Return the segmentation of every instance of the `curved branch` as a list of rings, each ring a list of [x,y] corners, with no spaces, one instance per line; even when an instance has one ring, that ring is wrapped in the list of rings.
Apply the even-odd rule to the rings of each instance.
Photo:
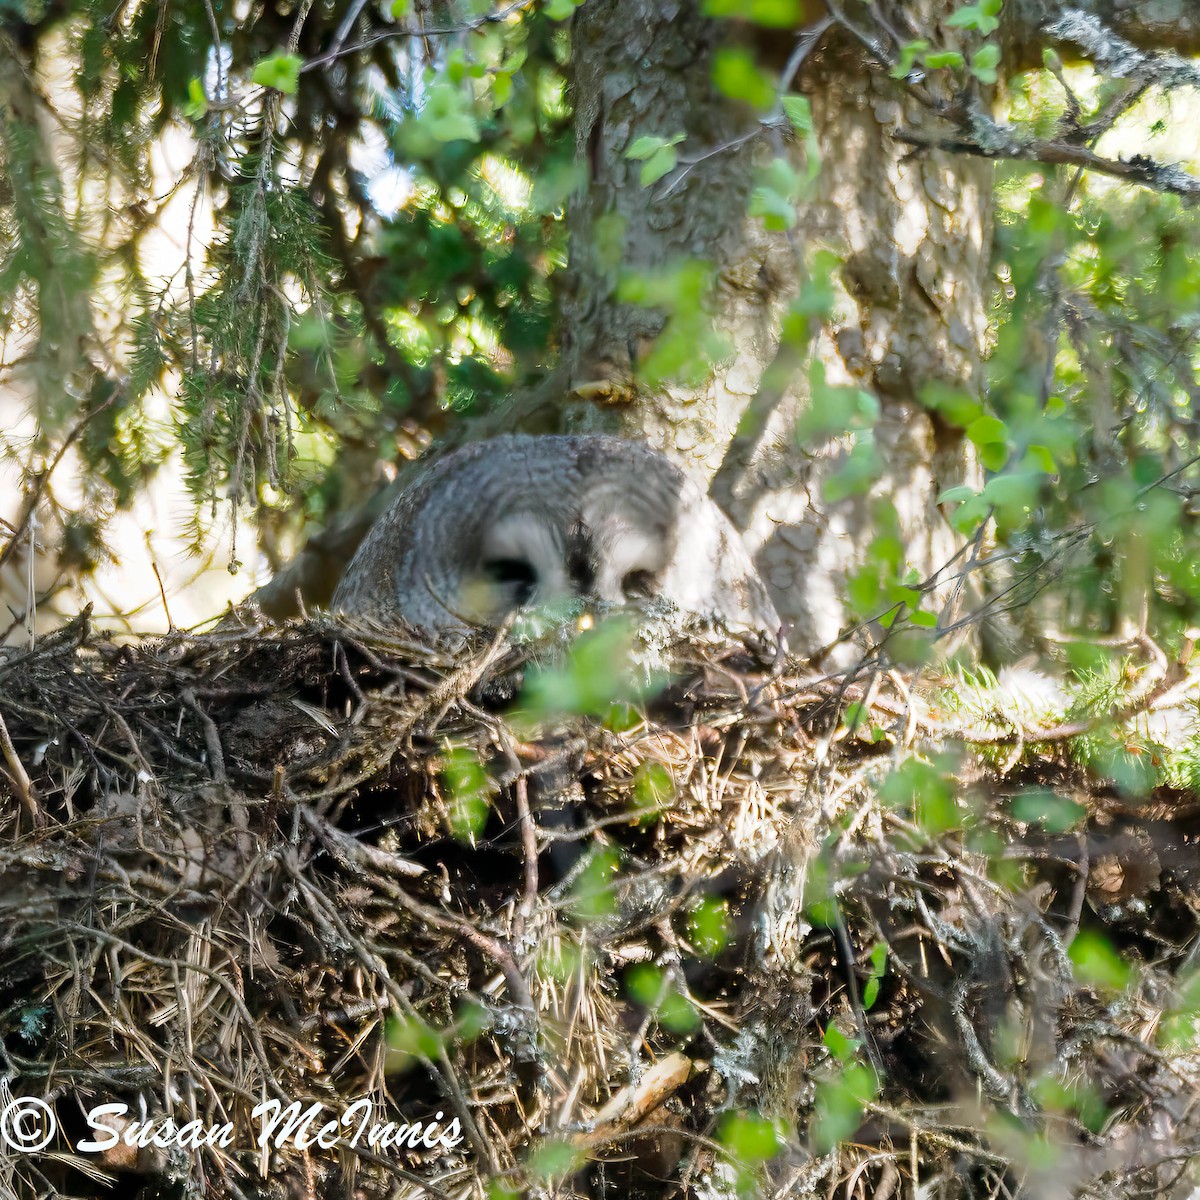
[[[1200,8],[1191,0],[1163,0],[1152,5],[1136,0],[1079,0],[1067,9],[1053,0],[1009,0],[1004,12],[1009,55],[1007,59],[1020,69],[1041,64],[1041,48],[1050,44],[1081,51],[1111,74],[1115,56],[1126,48],[1140,54],[1164,50],[1175,56],[1200,56]],[[1078,33],[1083,28],[1091,29],[1086,41],[1079,40]]]

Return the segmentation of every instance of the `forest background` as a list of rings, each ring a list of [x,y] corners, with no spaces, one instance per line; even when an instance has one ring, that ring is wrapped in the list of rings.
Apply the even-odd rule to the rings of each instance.
[[[982,854],[1020,921],[999,940],[1019,960],[1031,913],[1057,915],[1058,986],[1110,1007],[1100,1039],[1136,1029],[1145,1102],[1073,1065],[1060,1040],[1039,1065],[1020,1054],[964,965],[988,939],[949,936],[970,888],[922,925],[973,999],[946,983],[944,1026],[965,1039],[961,1065],[1027,1140],[979,1122],[930,1142],[944,1193],[981,1194],[1075,1185],[1083,1146],[1113,1148],[1126,1115],[1171,1112],[1165,1145],[1086,1167],[1105,1186],[1194,1187],[1194,1133],[1152,1067],[1192,1080],[1191,1028],[1199,1001],[1194,881],[1167,868],[1187,859],[1200,772],[1192,652],[1200,621],[1198,109],[1200,18],[1188,2],[780,0],[321,3],[10,0],[0,8],[0,590],[11,614],[6,641],[27,650],[90,605],[90,628],[130,636],[194,626],[252,594],[271,618],[320,609],[367,525],[425,449],[503,430],[616,432],[650,442],[699,475],[745,536],[805,671],[841,688],[834,738],[894,752],[883,774],[853,773],[858,786],[950,854],[954,867],[911,866],[936,891],[962,867],[956,854]],[[894,945],[829,919],[856,1037],[818,1038],[825,1091],[763,1084],[746,1122],[712,1142],[754,1172],[851,1137],[889,1070],[865,1031],[882,982],[895,1024],[908,987]],[[12,711],[3,749],[21,837],[37,813],[30,755],[46,755],[35,706]],[[1079,841],[1070,881],[1039,887],[1000,868],[1029,828]],[[939,739],[974,745],[1002,821],[998,843],[970,842],[962,759],[941,755]],[[887,677],[937,690],[922,749],[872,707]],[[847,1192],[927,1170],[907,1149],[840,1159]],[[669,1014],[679,980],[666,967],[633,998],[656,1015],[665,1050],[686,1031]],[[852,826],[826,807],[814,827],[840,849],[817,870],[832,897],[856,872],[839,856]],[[481,788],[481,754],[429,762],[449,797]],[[567,670],[578,701],[597,662],[584,654]],[[1013,1002],[1035,1027],[1038,988],[1017,986]],[[1063,1153],[1048,1167],[1030,1147],[1043,1137]],[[694,1103],[718,1120],[732,1091]],[[654,771],[632,776],[653,795],[666,787]],[[802,891],[814,928],[827,900]],[[1056,1142],[1039,1121],[1074,1123]],[[1095,879],[1111,858],[1125,883]],[[100,770],[88,786],[124,795]]]

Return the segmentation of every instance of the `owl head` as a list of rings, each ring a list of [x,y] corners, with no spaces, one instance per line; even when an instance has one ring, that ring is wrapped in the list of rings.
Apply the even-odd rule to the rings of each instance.
[[[498,625],[518,611],[573,612],[582,607],[602,610],[664,602],[684,614],[776,638],[780,622],[736,529],[694,481],[664,456],[640,444],[605,435],[547,436],[510,435],[473,444],[439,459],[401,493],[364,539],[333,596],[334,610],[384,624],[401,622],[436,637]]]

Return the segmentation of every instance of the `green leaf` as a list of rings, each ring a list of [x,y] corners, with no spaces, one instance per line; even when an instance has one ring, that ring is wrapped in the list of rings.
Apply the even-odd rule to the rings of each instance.
[[[731,99],[742,101],[757,109],[765,111],[775,105],[776,89],[764,73],[758,68],[753,57],[748,51],[733,47],[723,47],[716,52],[713,59],[713,81],[718,90]]]
[[[459,141],[478,142],[480,135],[479,126],[470,105],[470,100],[462,88],[447,81],[442,81],[431,86],[428,91],[425,106],[416,121],[436,142],[444,144]]]
[[[937,497],[937,504],[955,503],[971,499],[977,494],[972,487],[965,485],[959,485],[942,490]]]
[[[497,73],[493,80],[493,106],[498,109],[503,107],[511,97],[513,90],[513,78],[511,73],[502,71]]]
[[[209,105],[207,96],[204,90],[202,82],[198,77],[194,77],[189,81],[188,94],[189,98],[184,110],[186,116],[194,120],[201,120],[207,114]]]
[[[440,1032],[415,1016],[394,1019],[388,1026],[388,1051],[405,1066],[413,1059],[436,1059],[441,1054],[445,1039]]]
[[[1057,469],[1053,453],[1050,448],[1042,445],[1030,445],[1026,452],[1026,461],[1029,466],[1050,475],[1055,474]]]
[[[864,1010],[870,1010],[874,1005],[878,997],[881,982],[886,972],[886,963],[888,948],[886,943],[881,941],[876,943],[872,949],[870,956],[871,973],[864,988],[862,1002]]]
[[[659,1022],[664,1028],[677,1035],[684,1035],[694,1032],[701,1023],[701,1018],[695,1007],[688,998],[673,989],[663,1000],[659,1006],[656,1015]]]
[[[927,69],[954,69],[961,68],[965,61],[962,54],[956,51],[945,51],[926,54],[924,62]]]
[[[997,82],[998,74],[996,68],[1000,61],[1001,53],[999,45],[995,43],[988,43],[976,50],[971,59],[971,72],[981,83],[990,84]]]
[[[529,670],[521,699],[524,713],[533,720],[554,719],[566,714],[605,716],[609,714],[614,703],[644,698],[661,688],[663,680],[636,671],[631,661],[635,631],[628,620],[610,619],[590,630],[575,641],[565,662]]]
[[[251,74],[251,82],[293,96],[298,89],[300,71],[304,60],[297,55],[280,52],[260,60],[255,66]]]
[[[677,162],[677,153],[673,146],[662,146],[643,163],[639,175],[639,182],[643,188],[651,185],[673,170]]]
[[[801,193],[803,181],[797,172],[784,158],[776,156],[757,175],[757,186],[752,193],[749,209],[750,215],[762,217],[766,228],[772,231],[784,231],[793,227],[797,219],[794,203]]]
[[[479,761],[477,754],[467,746],[452,747],[442,774],[451,795],[448,818],[452,834],[459,839],[474,843],[486,824],[490,808],[490,798],[495,789],[494,781]]]
[[[670,807],[675,799],[676,791],[674,780],[669,770],[661,762],[647,761],[640,765],[634,777],[634,801],[644,819],[655,815]]]
[[[651,963],[639,963],[631,967],[626,975],[626,988],[631,998],[646,1008],[655,1008],[667,991],[663,971]]]
[[[795,130],[799,133],[809,134],[814,132],[811,104],[807,97],[796,95],[786,95],[781,102],[785,114]]]
[[[855,444],[839,469],[828,476],[823,485],[824,498],[829,505],[844,499],[867,494],[874,483],[882,477],[884,466],[882,458],[877,449],[873,433],[868,430],[855,434]]]
[[[780,232],[794,228],[798,218],[795,206],[787,197],[767,187],[759,187],[753,191],[749,208],[749,215],[763,218],[764,227],[769,231]]]
[[[927,40],[918,39],[909,42],[902,46],[899,59],[889,72],[890,77],[898,80],[906,78],[912,71],[920,58],[930,48],[930,44]]]
[[[931,382],[922,387],[919,396],[921,403],[929,409],[938,413],[949,423],[961,429],[965,429],[978,417],[982,414],[982,407],[978,399],[962,390],[951,386],[943,382]]]
[[[794,29],[804,17],[804,8],[801,0],[705,0],[702,9],[705,16],[735,18],[768,28]]]
[[[812,1129],[813,1141],[818,1152],[824,1154],[854,1134],[860,1125],[865,1104],[874,1099],[878,1091],[878,1081],[873,1071],[866,1065],[855,1063],[832,1077],[818,1081],[814,1102],[815,1113]]]
[[[827,1027],[822,1040],[825,1046],[836,1059],[843,1062],[851,1061],[862,1043],[857,1039],[852,1039],[843,1034],[836,1024],[831,1023]]]
[[[681,132],[669,137],[653,135],[643,135],[634,140],[625,152],[625,158],[644,163],[639,176],[641,186],[646,187],[651,185],[671,171],[677,163],[677,153],[674,148],[685,139],[686,134]]]
[[[1003,7],[1003,0],[980,0],[979,3],[961,6],[947,18],[946,24],[951,27],[975,30],[984,36],[988,36],[998,28],[1000,23],[998,17]]]
[[[643,135],[634,140],[627,149],[624,156],[628,159],[635,160],[647,160],[664,147],[676,145],[684,140],[685,134],[680,133],[669,138],[652,135]]]
[[[950,777],[931,763],[915,757],[909,757],[885,779],[879,790],[880,803],[910,813],[925,833],[933,837],[960,827],[962,823],[962,816]]]
[[[990,444],[1003,444],[1007,442],[1009,431],[1004,422],[995,416],[985,415],[973,421],[966,429],[966,435],[971,442],[979,447]]]
[[[539,1143],[529,1157],[527,1168],[533,1178],[542,1181],[553,1178],[561,1179],[573,1174],[577,1169],[583,1153],[571,1143],[562,1140],[556,1141],[546,1140]]]
[[[858,388],[826,384],[824,365],[818,361],[814,363],[810,371],[810,404],[808,410],[802,413],[796,424],[796,436],[803,445],[810,446],[814,443],[855,431],[869,431],[880,416],[879,400],[870,393]]]
[[[1012,472],[989,479],[982,494],[984,499],[996,507],[999,516],[1011,523],[1018,521],[1029,511],[1037,505],[1041,479],[1039,475]]]
[[[571,909],[578,919],[585,924],[604,919],[616,911],[616,899],[613,893],[613,880],[620,862],[618,851],[610,847],[592,850],[583,870],[578,877],[570,893]]]
[[[743,1164],[758,1164],[773,1158],[782,1148],[777,1130],[773,1123],[754,1113],[729,1113],[723,1118],[718,1137],[732,1159]]]
[[[1008,460],[1009,454],[1008,447],[1001,443],[987,443],[978,448],[980,461],[987,470],[995,472],[1002,470]]]
[[[572,17],[581,0],[547,0],[544,11],[549,19],[556,21],[562,21]]]
[[[1100,933],[1084,930],[1075,937],[1068,951],[1069,958],[1075,966],[1077,976],[1084,982],[1110,991],[1123,991],[1135,977],[1133,967],[1122,958],[1109,940]]]
[[[672,984],[668,981],[660,968],[648,963],[641,963],[631,968],[626,976],[626,987],[632,999],[654,1012],[656,1018],[666,1029],[678,1034],[686,1034],[697,1028],[701,1019],[691,1002]]]
[[[1086,807],[1064,796],[1044,791],[1028,791],[1014,798],[1011,805],[1012,816],[1017,820],[1040,826],[1050,833],[1062,833],[1079,826],[1086,819],[1087,811]]]
[[[727,901],[716,897],[706,897],[697,904],[688,915],[689,938],[705,958],[715,958],[729,942],[731,933]]]

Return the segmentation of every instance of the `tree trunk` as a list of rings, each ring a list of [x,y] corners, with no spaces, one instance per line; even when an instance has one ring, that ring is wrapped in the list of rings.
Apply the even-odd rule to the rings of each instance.
[[[828,37],[812,52],[798,86],[810,99],[821,159],[820,174],[791,232],[768,232],[760,218],[747,216],[756,169],[781,152],[803,173],[806,148],[712,87],[712,57],[738,30],[736,23],[705,19],[696,5],[660,0],[588,0],[575,15],[573,73],[578,157],[586,164],[587,182],[570,214],[572,287],[566,306],[558,424],[567,429],[615,429],[666,450],[708,478],[714,496],[742,529],[797,649],[810,651],[829,642],[853,621],[844,601],[846,573],[866,560],[869,543],[894,510],[907,564],[924,580],[950,559],[959,545],[936,503],[941,489],[976,479],[978,470],[968,444],[918,402],[922,389],[935,383],[978,393],[985,344],[992,164],[935,153],[916,155],[892,138],[897,129],[916,130],[932,118],[899,84],[867,69],[859,46]],[[868,493],[829,503],[822,486],[846,461],[849,439],[801,441],[795,424],[810,402],[809,374],[781,335],[782,320],[820,246],[832,249],[841,261],[823,283],[834,291],[833,315],[816,336],[815,351],[827,384],[865,389],[881,404],[874,438],[882,469]],[[651,275],[683,260],[705,260],[712,265],[711,317],[730,349],[696,384],[628,388],[641,357],[665,325],[662,312],[617,300],[620,275]],[[625,156],[636,138],[683,133],[681,168],[650,189],[639,185],[640,163]],[[925,0],[911,21],[924,30],[955,6],[945,0]],[[616,255],[609,244],[614,227],[624,232]]]
[[[912,135],[936,120],[903,85],[868,67],[861,45],[827,35],[814,45],[793,88],[810,98],[822,168],[791,233],[772,233],[747,213],[755,168],[778,152],[801,164],[807,150],[715,91],[710,77],[714,52],[734,39],[755,40],[739,22],[704,19],[695,0],[587,0],[574,17],[572,95],[577,115],[577,148],[587,179],[571,210],[572,260],[562,325],[567,331],[558,368],[536,392],[479,424],[476,434],[507,428],[617,430],[662,447],[709,479],[712,492],[742,528],[799,651],[822,647],[853,621],[844,600],[846,575],[867,557],[869,543],[895,513],[894,535],[919,578],[929,577],[959,548],[935,501],[941,488],[981,481],[971,445],[918,402],[922,388],[941,384],[975,393],[982,387],[992,195],[990,161],[932,151],[915,152],[892,136],[899,130]],[[868,495],[828,502],[822,487],[846,460],[848,441],[800,444],[794,426],[812,398],[799,355],[779,343],[784,313],[804,285],[805,265],[819,246],[833,249],[843,260],[833,272],[834,312],[814,346],[827,383],[861,387],[876,397],[882,410],[873,434],[882,468]],[[732,350],[697,384],[631,388],[635,368],[665,324],[663,313],[619,301],[615,290],[622,273],[653,273],[682,260],[706,260],[712,267],[708,311]],[[1059,42],[1063,54],[1099,54],[1108,73],[1139,78],[1155,66],[1112,41],[1113,32],[1143,51],[1200,52],[1200,21],[1190,0],[1082,0],[1070,10],[1102,23],[1096,47]],[[323,533],[256,598],[276,617],[296,611],[296,594],[322,605],[370,520],[361,512]],[[1003,9],[1006,71],[1037,64],[1064,9],[1048,0],[1010,0]],[[637,137],[678,135],[686,178],[673,174],[647,190],[626,153]],[[914,30],[952,49],[963,35],[938,21],[958,6],[950,0],[923,0],[905,5],[906,37]],[[758,30],[757,56],[771,39],[792,53],[796,33]],[[819,18],[825,7],[808,3],[809,18]]]

